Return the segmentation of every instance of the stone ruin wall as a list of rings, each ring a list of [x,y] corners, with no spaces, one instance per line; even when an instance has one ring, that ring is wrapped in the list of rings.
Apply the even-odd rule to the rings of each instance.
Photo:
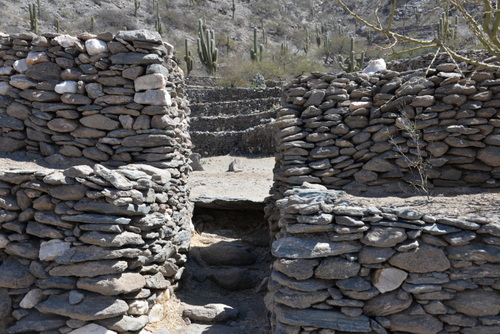
[[[419,180],[411,163],[421,157],[428,167],[428,189],[438,192],[440,187],[479,187],[497,194],[500,178],[500,73],[468,69],[463,78],[454,64],[442,63],[425,75],[423,70],[405,72],[387,71],[370,75],[361,73],[315,74],[296,78],[285,87],[283,106],[278,112],[275,135],[277,152],[272,193],[266,212],[274,239],[272,250],[275,259],[266,302],[272,314],[273,332],[290,334],[309,333],[499,333],[500,290],[500,217],[486,214],[463,219],[384,207],[361,207],[341,198],[337,190],[344,190],[353,194],[404,195],[415,193],[412,183]],[[418,140],[408,134],[412,123],[419,135]]]
[[[166,314],[161,302],[170,298],[182,273],[190,240],[190,221],[192,209],[188,199],[187,177],[190,169],[188,162],[191,144],[187,130],[189,110],[184,91],[183,74],[173,59],[173,49],[154,31],[122,31],[115,36],[111,34],[69,36],[22,34],[0,37],[0,151],[7,153],[23,150],[28,158],[41,155],[53,168],[0,170],[0,333],[87,333],[96,331],[110,333],[137,333],[148,323],[160,320]]]
[[[272,253],[275,258],[265,303],[272,314],[273,333],[288,334],[311,333],[401,333],[434,334],[438,333],[491,334],[500,332],[499,318],[500,306],[500,225],[499,219],[480,217],[465,220],[385,207],[380,208],[355,206],[347,202],[334,190],[321,190],[316,187],[296,187],[284,193],[284,198],[276,202],[280,215],[278,239],[272,244]]]

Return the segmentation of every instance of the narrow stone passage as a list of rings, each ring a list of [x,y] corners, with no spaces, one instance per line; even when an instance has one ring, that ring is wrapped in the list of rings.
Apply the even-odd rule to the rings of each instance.
[[[268,334],[269,327],[267,311],[264,304],[264,299],[267,289],[267,278],[269,274],[270,256],[267,224],[263,216],[263,211],[200,209],[195,209],[193,221],[197,233],[193,235],[192,243],[180,288],[176,293],[177,297],[183,304],[183,315],[191,324],[185,334],[210,333],[226,334],[237,333]]]

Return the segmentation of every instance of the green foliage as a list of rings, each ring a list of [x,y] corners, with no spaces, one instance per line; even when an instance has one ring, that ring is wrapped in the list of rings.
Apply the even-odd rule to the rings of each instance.
[[[354,37],[351,37],[351,45],[350,49],[349,58],[343,56],[339,54],[335,58],[338,64],[341,68],[344,71],[349,72],[353,72],[358,71],[363,67],[365,54],[364,52],[361,53],[361,57],[358,59],[356,59],[354,47]]]
[[[217,66],[218,50],[215,46],[215,37],[213,29],[207,29],[202,19],[199,19],[198,24],[198,35],[197,42],[198,54],[201,62],[204,66],[209,75],[215,75],[217,71]]]
[[[265,49],[264,44],[261,44],[257,46],[257,29],[258,28],[254,27],[253,34],[253,48],[250,50],[251,60],[256,61],[262,61],[264,50]]]
[[[191,51],[189,51],[188,46],[188,41],[189,40],[185,39],[185,55],[184,59],[186,63],[187,73],[187,75],[188,77],[193,69],[194,64],[194,60],[191,54]]]
[[[30,28],[33,32],[38,33],[38,13],[36,4],[32,3],[33,4],[28,4],[29,13],[30,19]]]

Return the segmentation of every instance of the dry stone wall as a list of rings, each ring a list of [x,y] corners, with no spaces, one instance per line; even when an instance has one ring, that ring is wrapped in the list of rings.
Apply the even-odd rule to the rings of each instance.
[[[409,210],[355,206],[338,198],[339,193],[319,185],[294,187],[284,193],[284,198],[275,202],[280,211],[279,232],[272,246],[272,253],[275,258],[267,298],[268,308],[272,311],[273,333],[293,334],[306,333],[414,333],[418,334],[455,333],[471,334],[500,332],[499,318],[500,308],[500,220],[478,217],[465,220],[428,215]]]
[[[35,170],[12,169],[0,171],[0,333],[142,333],[146,324],[160,320],[166,312],[161,303],[171,297],[181,275],[190,243],[192,206],[189,202],[187,182],[191,141],[187,132],[189,109],[184,94],[183,74],[173,59],[173,50],[156,32],[142,31],[121,31],[115,36],[111,34],[69,36],[24,34],[0,37],[0,122],[2,130],[0,152],[24,150],[27,155],[41,155],[54,167]]]
[[[455,64],[443,62],[434,68],[404,72],[389,70],[373,74],[360,73],[314,74],[297,78],[286,85],[282,106],[275,121],[276,157],[274,184],[266,211],[273,239],[272,252],[275,259],[266,302],[272,315],[273,332],[290,334],[363,333],[432,333],[499,333],[499,290],[500,218],[494,215],[461,219],[384,207],[359,207],[339,198],[338,189],[352,194],[405,195],[415,194],[415,185],[433,192],[442,187],[478,187],[497,193],[500,180],[500,77],[498,73],[467,67],[458,69]]]
[[[412,192],[411,184],[429,189],[436,187],[458,187],[463,186],[498,187],[500,182],[500,73],[471,70],[464,73],[457,70],[453,63],[445,63],[427,71],[416,71],[406,72],[386,71],[370,75],[365,73],[315,74],[308,77],[303,76],[294,80],[285,87],[284,103],[277,116],[276,151],[275,188],[281,193],[290,186],[299,185],[304,181],[323,184],[327,187],[361,193],[368,191],[383,193]],[[424,171],[427,182],[421,180],[419,169]]]

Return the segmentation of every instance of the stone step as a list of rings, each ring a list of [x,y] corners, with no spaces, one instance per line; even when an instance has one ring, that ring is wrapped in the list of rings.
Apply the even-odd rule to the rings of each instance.
[[[272,119],[276,117],[276,110],[268,110],[268,111],[245,115],[223,116],[209,116],[191,117],[190,128],[191,131],[201,131],[205,132],[220,131],[243,131],[252,127],[267,123],[269,123]]]
[[[230,101],[203,103],[190,103],[191,116],[214,116],[225,115],[248,114],[270,109],[280,104],[280,97],[270,97],[266,98],[259,98]]]
[[[270,156],[274,154],[274,141],[271,134],[271,129],[272,123],[267,123],[248,128],[244,130],[234,131],[190,131],[191,140],[193,144],[192,151],[203,156],[211,156],[226,155],[230,153],[268,155]]]
[[[258,98],[281,97],[282,93],[281,87],[264,88],[260,89],[248,88],[211,88],[207,89],[193,88],[187,87],[187,96],[191,103],[206,103],[211,102],[234,101],[241,100]]]

